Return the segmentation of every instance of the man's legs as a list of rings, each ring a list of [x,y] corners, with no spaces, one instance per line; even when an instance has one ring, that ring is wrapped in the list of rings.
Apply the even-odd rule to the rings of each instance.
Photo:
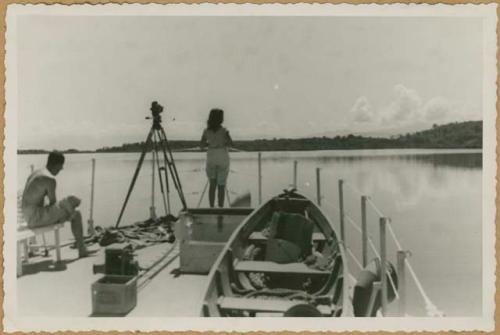
[[[71,219],[71,229],[74,237],[76,241],[76,245],[78,249],[79,255],[79,257],[84,257],[88,255],[88,252],[85,245],[83,233],[82,218],[80,211],[76,210],[78,211],[75,211]]]
[[[209,203],[211,208],[213,208],[215,203],[215,195],[217,184],[216,179],[209,179]]]

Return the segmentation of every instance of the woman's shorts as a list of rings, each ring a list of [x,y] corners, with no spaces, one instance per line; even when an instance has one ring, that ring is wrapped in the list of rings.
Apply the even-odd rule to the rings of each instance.
[[[230,163],[229,160],[229,156],[228,152],[226,148],[209,148],[207,152],[206,172],[209,179],[215,179],[218,185],[226,185],[226,181],[228,176]]]
[[[224,166],[216,164],[207,164],[206,167],[206,173],[208,178],[211,179],[215,179],[218,185],[226,185],[227,178],[229,173],[229,166]]]

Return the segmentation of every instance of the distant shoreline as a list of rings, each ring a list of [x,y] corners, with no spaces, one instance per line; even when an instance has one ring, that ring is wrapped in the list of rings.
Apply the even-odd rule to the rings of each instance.
[[[386,138],[366,137],[353,135],[330,137],[314,137],[293,139],[287,138],[234,141],[235,151],[252,152],[287,151],[350,150],[397,149],[482,149],[482,121],[467,121],[459,123],[451,123],[444,125],[435,125],[430,129],[410,134],[400,135],[396,137]],[[144,142],[135,142],[113,147],[105,147],[94,150],[81,150],[75,149],[61,150],[59,151],[66,154],[91,153],[140,153],[144,148]],[[200,141],[188,140],[170,140],[169,144],[173,152],[202,152],[198,147]],[[29,154],[47,154],[51,150],[39,149],[21,149],[16,152],[20,155]],[[150,151],[154,148],[150,145],[146,150]]]

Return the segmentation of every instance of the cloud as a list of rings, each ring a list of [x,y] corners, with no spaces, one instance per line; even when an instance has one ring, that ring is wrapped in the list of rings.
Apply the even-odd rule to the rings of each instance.
[[[410,122],[419,121],[421,117],[421,112],[422,100],[416,90],[408,88],[401,84],[397,84],[393,89],[394,93],[393,99],[388,106],[382,109],[381,120],[385,123],[396,123],[398,124]]]
[[[449,118],[453,107],[450,102],[446,99],[442,97],[436,97],[429,100],[424,106],[422,110],[422,113],[425,120],[430,122],[441,121]]]
[[[353,117],[354,122],[358,123],[362,123],[373,122],[375,118],[374,112],[373,111],[371,105],[368,100],[365,96],[360,96],[356,101],[353,106],[351,110],[351,114]]]
[[[375,130],[373,129],[381,130],[407,128],[418,128],[425,127],[433,123],[444,123],[463,119],[464,116],[460,108],[444,97],[437,96],[425,101],[421,97],[415,89],[409,88],[401,84],[397,84],[393,88],[392,96],[388,102],[384,103],[381,107],[373,106],[366,96],[362,96],[357,99],[351,109],[349,117],[348,127],[355,131],[365,131],[368,129]]]

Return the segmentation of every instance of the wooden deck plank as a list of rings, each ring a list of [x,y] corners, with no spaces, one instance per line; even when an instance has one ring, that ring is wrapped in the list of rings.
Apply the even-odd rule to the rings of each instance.
[[[321,275],[328,274],[328,272],[310,268],[303,263],[295,263],[281,264],[273,262],[265,261],[239,261],[235,266],[235,271],[246,272],[254,272],[277,273],[299,274],[316,275]]]

